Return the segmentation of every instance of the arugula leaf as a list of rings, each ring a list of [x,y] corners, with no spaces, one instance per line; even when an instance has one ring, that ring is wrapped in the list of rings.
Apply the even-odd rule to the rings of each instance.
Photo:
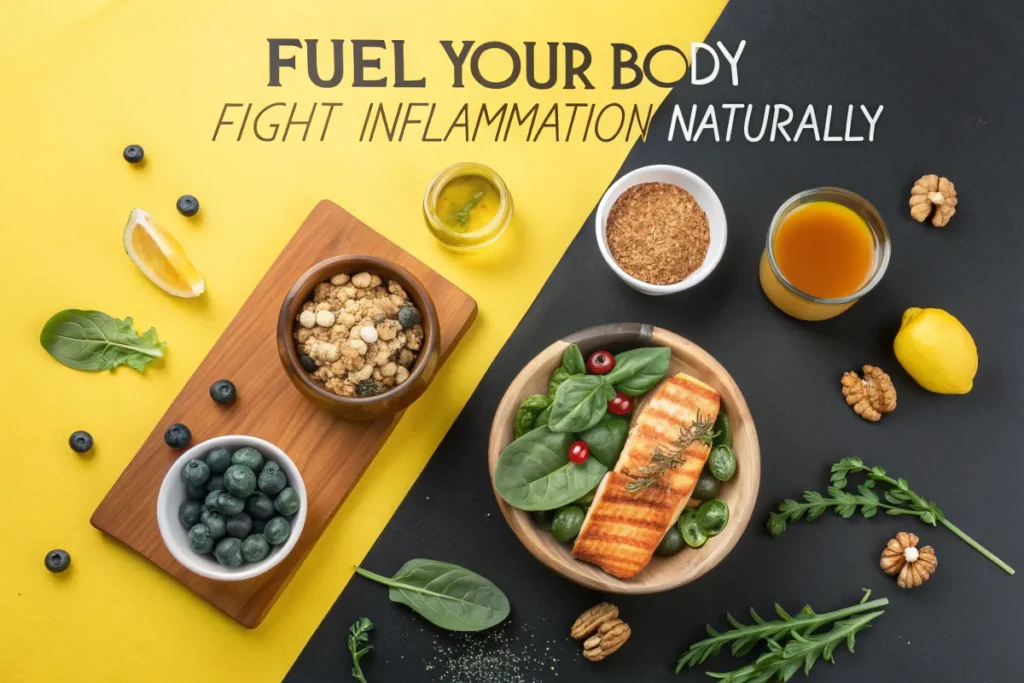
[[[427,559],[411,559],[391,579],[358,567],[354,568],[357,574],[390,587],[389,596],[392,601],[406,605],[435,625],[450,631],[480,631],[493,627],[506,619],[510,611],[509,601],[503,592],[488,579],[458,565]]]
[[[368,617],[361,617],[350,626],[348,640],[348,648],[353,661],[353,666],[351,672],[352,677],[361,683],[368,683],[361,669],[360,660],[374,648],[369,643],[370,632],[375,627]]]
[[[141,372],[154,359],[163,357],[166,343],[158,340],[155,327],[138,336],[131,317],[120,320],[102,312],[68,309],[55,314],[45,324],[40,335],[40,343],[48,353],[61,363],[74,369],[89,371],[109,370],[121,365],[127,365]]]

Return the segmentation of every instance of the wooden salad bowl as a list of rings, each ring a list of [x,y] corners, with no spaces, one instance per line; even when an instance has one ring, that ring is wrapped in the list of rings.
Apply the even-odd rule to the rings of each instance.
[[[730,520],[725,530],[698,549],[686,548],[671,557],[654,557],[644,570],[630,580],[613,577],[594,565],[573,559],[570,544],[563,544],[534,523],[532,513],[513,508],[495,492],[499,508],[513,531],[528,550],[545,565],[573,582],[598,591],[623,594],[651,594],[673,589],[695,580],[715,567],[734,547],[748,525],[755,505],[760,479],[760,455],[757,433],[747,403],[732,377],[710,354],[685,338],[663,329],[644,324],[612,324],[585,329],[550,345],[528,363],[507,389],[495,414],[489,441],[488,464],[492,482],[500,453],[513,439],[513,423],[519,404],[530,395],[546,393],[549,375],[561,364],[564,350],[570,343],[577,343],[585,357],[595,350],[604,349],[613,352],[648,346],[667,346],[672,352],[668,375],[685,372],[707,383],[721,394],[722,406],[730,421],[733,448],[737,461],[737,472],[731,481],[722,484],[719,497],[730,507]]]

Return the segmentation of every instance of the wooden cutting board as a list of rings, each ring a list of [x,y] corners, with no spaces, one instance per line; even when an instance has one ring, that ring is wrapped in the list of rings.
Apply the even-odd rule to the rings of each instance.
[[[166,412],[92,516],[92,525],[123,542],[244,626],[253,628],[259,625],[389,435],[398,420],[364,423],[335,419],[308,402],[291,383],[281,366],[276,345],[275,328],[280,307],[291,286],[310,266],[333,255],[367,254],[389,259],[408,269],[429,291],[439,315],[442,364],[476,316],[476,302],[437,273],[333,203],[325,200],[314,208]],[[268,440],[287,452],[302,473],[308,493],[307,521],[296,546],[281,564],[260,577],[240,582],[219,582],[195,575],[176,562],[163,544],[156,522],[156,498],[166,470],[181,453],[168,448],[162,438],[167,427],[179,421],[190,426],[194,444],[223,434],[247,434]],[[238,401],[227,409],[213,403],[208,394],[209,386],[220,378],[230,378],[238,388]]]

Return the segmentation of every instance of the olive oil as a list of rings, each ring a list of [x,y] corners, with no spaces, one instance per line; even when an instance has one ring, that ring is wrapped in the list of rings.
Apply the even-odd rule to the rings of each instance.
[[[772,248],[778,268],[789,283],[804,293],[820,299],[837,299],[851,296],[860,290],[871,276],[875,262],[875,242],[873,234],[867,223],[852,209],[832,201],[812,201],[794,209],[783,218],[774,237]]]
[[[446,226],[457,231],[469,233],[485,228],[498,213],[502,201],[497,188],[487,179],[479,175],[463,175],[453,178],[444,185],[438,197],[436,211],[437,215]]]

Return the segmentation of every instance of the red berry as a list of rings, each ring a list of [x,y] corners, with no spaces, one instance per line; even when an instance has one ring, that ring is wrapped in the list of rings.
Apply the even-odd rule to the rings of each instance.
[[[614,357],[608,351],[600,350],[591,354],[588,358],[586,363],[586,367],[589,373],[597,375],[604,375],[611,371],[615,365]]]
[[[570,461],[575,464],[582,464],[589,458],[589,445],[583,440],[577,440],[570,445],[568,455]]]
[[[611,414],[622,416],[630,414],[633,410],[634,404],[633,398],[621,392],[616,392],[615,397],[608,402],[608,410]]]

